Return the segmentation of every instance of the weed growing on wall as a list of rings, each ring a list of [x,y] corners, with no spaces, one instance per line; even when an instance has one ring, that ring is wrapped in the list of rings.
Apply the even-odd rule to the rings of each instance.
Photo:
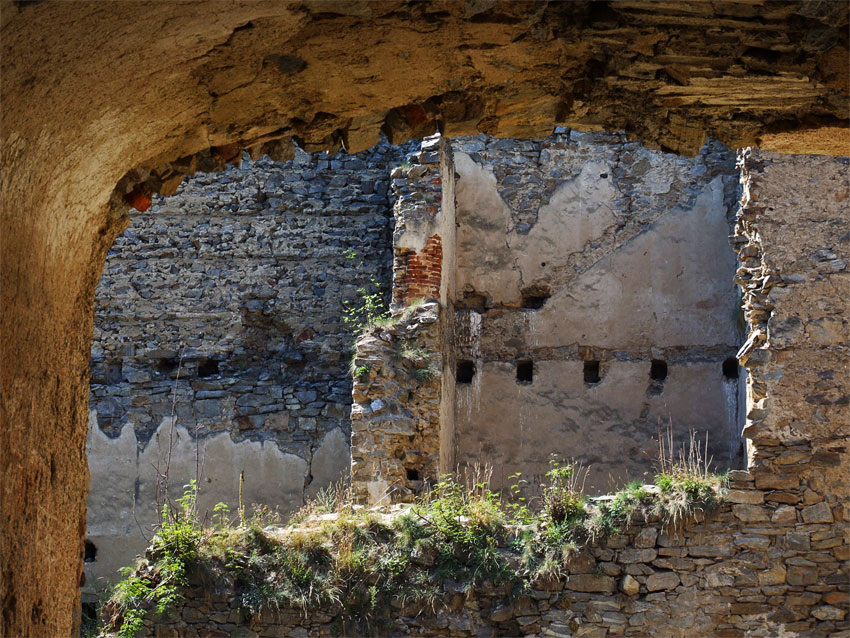
[[[414,614],[442,603],[444,579],[450,579],[463,591],[487,580],[516,594],[529,591],[542,579],[560,578],[568,572],[569,559],[584,545],[625,530],[638,516],[658,518],[663,526],[679,525],[685,518],[702,514],[719,504],[723,478],[705,471],[705,463],[695,464],[696,457],[684,456],[661,467],[653,485],[630,484],[612,496],[589,500],[583,493],[584,470],[576,464],[553,462],[535,508],[519,500],[523,480],[515,474],[512,492],[519,499],[505,503],[501,495],[489,489],[489,473],[474,469],[463,483],[447,476],[410,506],[390,512],[371,511],[352,503],[350,491],[338,486],[323,491],[283,527],[272,527],[267,517],[241,517],[234,527],[223,509],[217,509],[210,525],[202,526],[194,514],[193,486],[178,503],[180,510],[166,516],[145,559],[127,573],[106,608],[112,612],[111,630],[130,637],[141,628],[148,613],[167,614],[181,597],[190,573],[204,572],[206,582],[217,579],[233,589],[239,606],[250,615],[269,609],[318,609],[335,616],[341,635],[366,635],[390,622],[394,613]]]
[[[359,336],[370,326],[379,324],[387,320],[390,316],[386,293],[377,277],[370,275],[367,282],[357,288],[357,299],[343,301],[343,307],[342,318],[344,323],[355,335]],[[358,254],[352,250],[344,252],[347,259],[358,260]]]
[[[177,503],[177,509],[164,504],[160,524],[145,558],[134,568],[124,568],[125,579],[117,584],[112,599],[113,624],[117,626],[119,638],[132,638],[142,627],[145,616],[151,610],[158,614],[164,614],[182,598],[182,592],[188,584],[188,569],[198,555],[205,532],[199,523],[195,511],[197,485],[193,480]]]

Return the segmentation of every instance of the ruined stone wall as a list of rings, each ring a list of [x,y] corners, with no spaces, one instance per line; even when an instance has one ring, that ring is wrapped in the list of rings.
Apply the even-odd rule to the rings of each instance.
[[[805,506],[779,503],[779,493],[754,487],[752,475],[737,470],[731,477],[730,501],[702,522],[691,521],[677,529],[662,529],[655,520],[640,521],[625,532],[576,552],[564,566],[564,578],[538,581],[529,592],[521,593],[485,581],[465,591],[449,578],[441,581],[443,591],[435,611],[412,605],[395,607],[391,626],[378,630],[375,635],[460,636],[537,636],[541,638],[628,636],[723,638],[761,638],[848,635],[848,572],[836,559],[849,549],[839,527],[844,510],[836,503]],[[234,591],[212,591],[202,585],[191,588],[181,609],[166,618],[147,618],[148,635],[185,635],[193,631],[209,635],[278,636],[282,635],[327,636],[339,634],[343,612],[333,608],[304,612],[292,609],[271,610],[252,617],[239,609]]]
[[[684,3],[547,3],[530,12],[524,3],[380,2],[363,5],[317,3],[117,2],[2,2],[2,109],[0,251],[2,401],[0,441],[2,472],[17,479],[3,482],[0,545],[5,634],[71,635],[78,598],[87,484],[85,442],[88,417],[88,374],[94,293],[109,246],[122,227],[123,208],[108,205],[117,183],[127,177],[117,197],[147,184],[152,170],[213,146],[257,147],[270,139],[293,136],[327,149],[344,139],[349,149],[360,150],[374,144],[383,125],[402,135],[424,120],[439,120],[450,134],[544,135],[555,120],[626,130],[655,144],[694,153],[707,132],[735,147],[761,139],[787,152],[847,152],[848,94],[847,3],[798,1],[763,5],[746,2]]]
[[[456,170],[457,288],[453,351],[458,363],[455,414],[457,461],[462,464],[487,463],[494,467],[494,486],[505,487],[511,474],[518,472],[536,486],[553,453],[591,465],[587,488],[595,494],[648,474],[657,455],[657,435],[671,425],[676,442],[684,442],[692,429],[701,442],[708,436],[708,454],[719,469],[741,466],[742,384],[734,356],[744,337],[738,310],[739,293],[732,281],[737,261],[728,243],[738,188],[733,152],[712,141],[693,160],[650,150],[618,134],[560,131],[545,140],[498,140],[481,136],[454,141]]]
[[[543,140],[500,140],[479,136],[448,141],[427,140],[407,165],[394,170],[392,191],[395,213],[393,295],[396,311],[415,298],[441,299],[441,332],[428,346],[443,356],[439,423],[442,472],[454,471],[456,463],[493,465],[495,488],[505,487],[509,476],[519,471],[536,487],[553,453],[592,465],[587,488],[598,494],[651,472],[660,433],[671,427],[677,447],[693,430],[719,468],[739,467],[743,461],[740,433],[743,420],[743,382],[734,356],[744,337],[737,286],[732,282],[737,261],[727,242],[739,186],[733,154],[715,141],[707,145],[695,160],[646,149],[618,134],[561,132]],[[361,466],[367,481],[375,479],[375,467]],[[596,363],[597,379],[587,379],[587,366]],[[389,452],[378,448],[367,455],[371,460]]]
[[[408,501],[447,470],[440,458],[446,420],[446,369],[452,359],[446,324],[446,282],[453,278],[454,210],[446,210],[442,177],[454,167],[446,164],[446,141],[435,135],[423,141],[392,174],[391,194],[395,224],[393,236],[393,316],[388,323],[368,331],[356,344],[352,416],[352,484],[356,501],[374,503]]]
[[[391,191],[395,224],[393,236],[393,306],[398,309],[415,300],[439,299],[443,278],[443,238],[440,233],[441,219],[442,180],[440,166],[440,135],[425,140],[416,153],[410,154],[410,162],[393,170]]]
[[[343,321],[346,301],[357,307],[361,285],[373,293],[379,285],[387,299],[390,287],[392,216],[389,196],[390,170],[401,162],[404,149],[384,144],[357,155],[297,154],[292,161],[277,164],[266,157],[217,174],[199,174],[182,185],[175,196],[158,200],[146,213],[134,212],[131,224],[110,252],[96,298],[96,322],[92,353],[91,419],[87,450],[92,477],[88,506],[88,539],[98,551],[86,568],[89,585],[97,587],[99,577],[113,577],[146,544],[135,519],[146,529],[155,519],[156,468],[163,470],[170,455],[171,496],[178,494],[201,466],[201,512],[224,500],[236,511],[240,472],[244,472],[246,503],[259,502],[288,514],[321,487],[347,475],[349,467],[351,384],[349,365],[355,329]],[[178,424],[172,437],[172,412]]]
[[[443,360],[440,348],[442,337],[439,304],[432,301],[412,306],[400,312],[388,323],[371,328],[357,341],[354,362],[353,402],[351,412],[351,477],[355,501],[376,504],[410,501],[428,483],[438,478],[439,464],[441,387]]]
[[[754,638],[828,636],[845,638],[849,635],[850,591],[848,520],[850,441],[848,348],[850,221],[846,213],[850,159],[809,156],[786,157],[747,149],[741,156],[743,191],[733,242],[743,260],[736,277],[744,288],[745,311],[751,323],[740,361],[748,368],[746,433],[749,447],[749,471],[731,471],[724,505],[702,522],[690,521],[675,533],[648,520],[577,555],[567,566],[567,578],[537,585],[527,596],[509,596],[507,590],[486,583],[462,593],[451,580],[443,580],[445,607],[432,612],[399,607],[388,635],[463,636],[533,635],[542,637],[671,636]],[[199,590],[190,592],[185,607],[169,618],[147,620],[162,632],[201,630],[216,635],[332,635],[337,611],[325,609],[305,616],[297,610],[281,610],[251,620],[236,609],[231,594]]]

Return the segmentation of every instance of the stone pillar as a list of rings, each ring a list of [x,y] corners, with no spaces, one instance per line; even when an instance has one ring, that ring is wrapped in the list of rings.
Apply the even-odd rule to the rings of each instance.
[[[453,404],[445,398],[453,389],[445,384],[451,364],[447,336],[451,332],[444,304],[449,303],[454,269],[454,207],[447,204],[442,183],[447,174],[453,176],[447,142],[438,137],[426,139],[406,164],[395,169],[392,174],[395,226],[393,241],[394,264],[393,269],[392,317],[388,323],[368,329],[355,345],[352,421],[352,484],[356,501],[372,503],[408,501],[428,483],[436,480],[445,469],[447,454],[441,447],[452,450],[451,421]]]
[[[398,167],[392,173],[392,194],[395,223],[393,238],[393,285],[392,302],[393,310],[398,310],[415,300],[440,300],[443,266],[443,247],[441,206],[442,182],[440,167],[440,137],[424,141],[420,151],[410,158],[412,164]]]
[[[847,561],[850,555],[846,532],[850,491],[848,443],[850,439],[850,300],[850,216],[848,212],[848,158],[775,154],[746,148],[739,156],[743,192],[734,241],[742,263],[735,278],[744,291],[744,310],[751,331],[738,356],[748,372],[745,435],[748,444],[749,473],[734,473],[729,499],[736,503],[756,503],[733,506],[747,533],[761,533],[769,517],[771,541],[758,559],[771,565],[771,574],[757,577],[765,593],[777,594],[762,624],[767,635],[781,630],[798,635],[835,635],[847,613]],[[748,569],[747,561],[730,561],[725,569]]]
[[[442,366],[440,347],[442,335],[439,322],[440,308],[435,301],[410,307],[397,313],[388,324],[371,327],[357,342],[353,373],[354,379],[351,418],[351,475],[355,501],[373,504],[410,501],[427,482],[437,478],[439,454],[440,374]]]
[[[850,436],[850,323],[850,272],[846,266],[850,255],[850,216],[848,212],[848,158],[776,154],[746,148],[739,156],[743,189],[734,242],[742,264],[735,279],[743,289],[745,317],[750,327],[748,339],[737,355],[750,374],[747,383],[747,416],[744,434],[749,442],[750,467],[757,472],[772,467],[773,476],[805,469],[806,481],[814,481],[822,494],[827,483],[847,496],[848,484],[827,478],[834,473],[826,468],[836,466]]]

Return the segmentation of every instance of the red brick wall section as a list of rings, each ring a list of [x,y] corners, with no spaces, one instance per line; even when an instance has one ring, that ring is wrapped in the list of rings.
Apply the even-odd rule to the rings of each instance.
[[[397,305],[402,306],[417,298],[428,300],[433,299],[439,299],[441,282],[442,266],[442,238],[436,234],[427,239],[424,248],[420,251],[404,248],[396,248],[394,258],[393,302]]]

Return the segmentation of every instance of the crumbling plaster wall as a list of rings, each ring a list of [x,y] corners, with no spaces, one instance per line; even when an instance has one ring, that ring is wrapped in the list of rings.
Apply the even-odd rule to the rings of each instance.
[[[86,563],[87,592],[101,588],[146,545],[157,510],[157,470],[164,473],[171,439],[170,496],[175,499],[196,475],[196,455],[200,465],[200,512],[210,511],[221,500],[237,511],[239,475],[245,473],[245,504],[260,503],[287,515],[299,507],[307,496],[348,474],[351,392],[349,362],[355,329],[343,321],[345,303],[360,305],[358,287],[379,284],[386,295],[390,286],[392,215],[389,197],[390,169],[400,163],[404,150],[384,143],[357,155],[306,154],[296,148],[294,159],[281,164],[266,157],[217,174],[201,173],[186,181],[172,198],[159,199],[147,212],[134,211],[131,225],[111,249],[96,295],[96,320],[92,350],[91,413],[87,449],[91,474],[87,538],[98,550],[94,561]],[[172,437],[172,412],[178,424]]]
[[[455,224],[452,189],[446,190],[445,183],[453,184],[454,172],[449,143],[439,135],[426,138],[402,165],[393,170],[391,195],[394,215],[392,317],[388,325],[378,325],[367,331],[356,344],[352,415],[352,448],[351,477],[355,500],[374,504],[409,500],[453,466],[446,461],[454,453],[447,429],[454,423],[451,375],[452,358],[447,307],[451,308],[450,290],[455,264]]]
[[[718,468],[738,467],[741,462],[742,382],[723,376],[723,361],[734,356],[743,339],[737,288],[733,282],[737,262],[728,242],[738,190],[734,154],[713,141],[693,160],[652,151],[617,134],[562,132],[540,141],[468,138],[455,142],[457,228],[457,316],[453,340],[456,359],[472,361],[476,369],[470,383],[457,385],[455,419],[458,462],[492,464],[496,487],[506,487],[510,475],[519,471],[536,486],[553,454],[590,464],[587,489],[600,494],[630,479],[647,477],[657,453],[657,435],[671,423],[676,440],[683,443],[692,429],[702,442],[707,432],[709,452]],[[599,361],[600,381],[589,384],[583,375],[584,361]],[[534,380],[524,383],[517,380],[517,361],[531,361]],[[666,362],[666,379],[650,379],[651,360]]]

